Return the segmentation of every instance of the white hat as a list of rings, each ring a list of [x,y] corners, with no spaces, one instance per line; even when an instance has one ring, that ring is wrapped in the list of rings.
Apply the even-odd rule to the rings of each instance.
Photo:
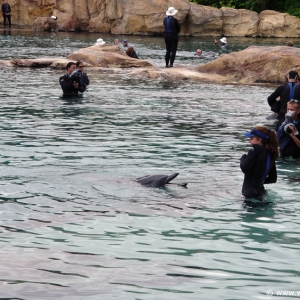
[[[106,42],[102,40],[104,39],[98,38],[100,39],[97,39],[96,45],[104,45],[105,43]]]
[[[224,37],[219,40],[223,43],[227,43],[227,41],[226,37]]]
[[[50,17],[54,20],[57,20],[57,16],[52,16]]]
[[[173,16],[179,11],[177,10],[173,7],[169,7],[167,12],[166,13],[167,16]]]

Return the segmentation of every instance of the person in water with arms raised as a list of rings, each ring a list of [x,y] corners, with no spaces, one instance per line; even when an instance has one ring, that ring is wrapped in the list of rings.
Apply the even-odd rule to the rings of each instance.
[[[249,154],[243,154],[240,160],[240,167],[244,175],[244,180],[242,188],[242,194],[247,198],[256,198],[261,199],[262,195],[267,194],[263,184],[275,183],[277,180],[277,173],[275,160],[278,158],[279,153],[278,148],[278,144],[275,131],[271,130],[264,126],[256,126],[249,132],[243,134],[248,137],[252,147],[248,153]]]

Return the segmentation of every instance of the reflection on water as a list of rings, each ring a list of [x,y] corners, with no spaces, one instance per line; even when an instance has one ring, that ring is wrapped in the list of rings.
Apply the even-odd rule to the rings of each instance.
[[[0,124],[0,160],[1,166],[0,189],[1,297],[8,299],[22,298],[31,299],[109,299],[115,297],[130,299],[198,299],[200,288],[202,298],[233,299],[265,299],[267,290],[297,290],[298,285],[299,219],[297,215],[300,171],[298,161],[287,159],[278,161],[278,184],[266,186],[268,193],[264,203],[245,202],[241,194],[243,175],[239,168],[239,157],[250,148],[242,133],[257,124],[274,125],[264,118],[270,113],[265,99],[274,88],[131,79],[125,73],[111,74],[88,73],[92,83],[82,98],[71,101],[62,100],[58,81],[61,71],[46,69],[3,68],[2,72]],[[99,35],[37,33],[13,33],[9,37],[1,35],[2,50],[0,58],[44,56],[45,52],[55,56],[64,56],[77,49],[93,43]],[[144,56],[158,65],[163,61],[164,47],[162,38],[140,37],[129,37]],[[150,174],[168,174],[180,172],[174,182],[188,182],[188,188],[173,186],[157,189],[141,186],[133,179]],[[192,57],[197,44],[203,43],[203,49],[210,51],[209,39],[182,38],[178,61],[183,64],[194,63]],[[229,47],[244,48],[253,39],[237,40]],[[116,36],[102,35],[106,41],[113,41]]]

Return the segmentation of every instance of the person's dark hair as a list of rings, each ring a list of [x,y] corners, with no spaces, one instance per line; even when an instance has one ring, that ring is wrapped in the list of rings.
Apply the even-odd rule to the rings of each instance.
[[[129,47],[126,51],[125,53],[129,56],[132,57],[132,52],[134,51],[133,48],[134,47]]]
[[[77,69],[79,65],[83,63],[81,61],[77,61],[76,64]]]
[[[293,46],[293,42],[292,41],[288,41],[286,44],[286,46],[294,47]]]
[[[262,142],[263,145],[270,154],[276,161],[277,157],[278,159],[279,153],[278,149],[279,145],[277,140],[275,131],[271,130],[264,126],[256,126],[255,129],[267,136],[269,136],[269,138],[261,138]]]
[[[66,66],[67,71],[72,65],[77,65],[73,62],[69,62]]]
[[[299,76],[297,71],[293,71],[293,70],[289,72],[288,75],[288,79],[297,79]]]

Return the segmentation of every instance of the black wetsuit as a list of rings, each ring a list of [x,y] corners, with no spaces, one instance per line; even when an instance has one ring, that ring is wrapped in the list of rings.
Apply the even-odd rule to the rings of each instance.
[[[64,75],[59,78],[59,80],[60,84],[63,91],[63,97],[69,97],[78,96],[78,91],[82,92],[82,94],[85,90],[87,88],[83,85],[79,84],[79,86],[77,90],[74,86],[74,84],[75,80],[70,78],[71,77],[67,74]]]
[[[241,155],[240,163],[240,167],[244,174],[244,180],[242,190],[242,194],[246,197],[257,197],[261,196],[266,193],[266,191],[263,184],[274,183],[277,181],[277,173],[275,161],[270,155],[270,163],[268,171],[264,181],[263,176],[265,174],[267,163],[267,156],[268,154],[265,147],[260,145],[254,144],[248,154]]]
[[[299,84],[290,82],[280,86],[268,97],[268,103],[270,106],[272,111],[279,113],[277,117],[278,121],[278,125],[276,129],[278,129],[280,125],[281,125],[285,118],[285,115],[287,111],[287,102],[292,99],[295,99],[300,100],[300,86]],[[291,94],[291,92],[290,85],[294,91],[295,92]],[[276,101],[276,100],[279,96],[280,97],[280,101]]]
[[[174,60],[175,60],[178,43],[178,34],[180,31],[180,26],[178,20],[172,16],[169,16],[164,19],[163,23],[165,28],[165,35],[166,53],[165,58],[166,66],[168,66],[170,61],[170,65],[173,66]]]
[[[6,26],[6,20],[8,20],[8,24],[10,29],[11,27],[11,9],[9,4],[7,3],[3,3],[1,7],[2,11],[3,19],[4,29]]]

